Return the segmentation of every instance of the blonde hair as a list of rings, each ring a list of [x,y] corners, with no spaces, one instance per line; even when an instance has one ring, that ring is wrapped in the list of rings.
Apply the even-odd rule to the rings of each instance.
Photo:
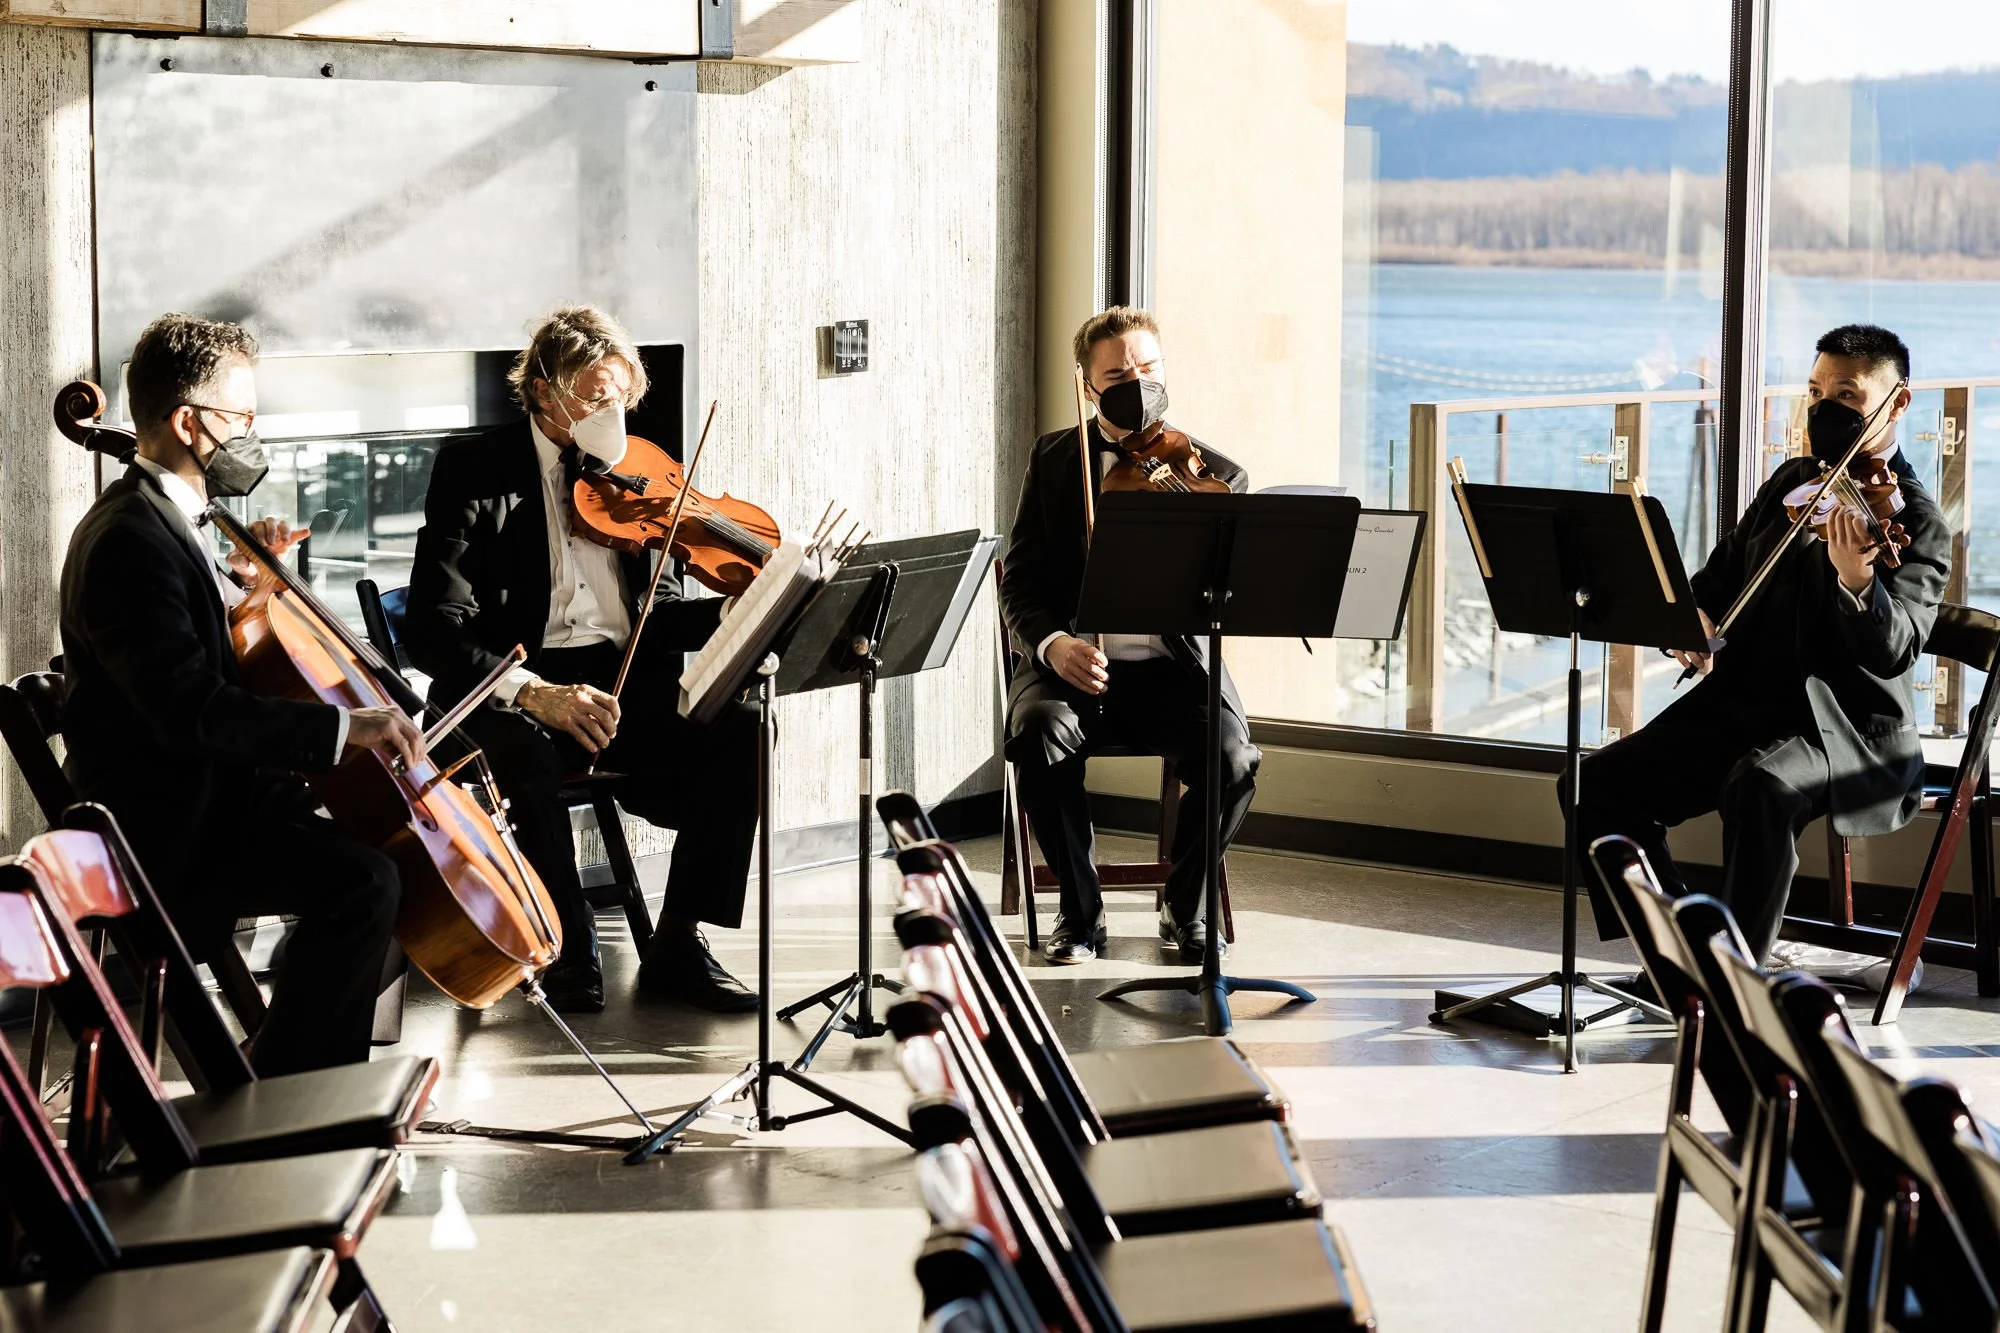
[[[1117,304],[1087,319],[1074,335],[1073,352],[1075,363],[1087,371],[1091,350],[1099,343],[1119,338],[1130,332],[1142,330],[1160,336],[1159,324],[1153,315],[1145,309]]]
[[[508,371],[507,380],[519,405],[530,414],[540,408],[534,393],[534,381],[542,380],[555,390],[568,392],[579,376],[605,360],[617,358],[629,367],[633,379],[624,405],[629,409],[637,406],[649,389],[649,379],[631,335],[614,317],[594,306],[575,306],[556,310],[544,320]]]

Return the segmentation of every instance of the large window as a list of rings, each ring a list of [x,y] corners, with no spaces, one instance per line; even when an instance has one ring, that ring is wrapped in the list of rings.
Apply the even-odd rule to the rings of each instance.
[[[1663,501],[1691,570],[1716,539],[1719,436],[1730,49],[1729,0],[1257,1],[1218,10],[1203,0],[1155,0],[1154,129],[1149,294],[1165,323],[1175,421],[1249,467],[1254,484],[1343,484],[1369,504],[1432,510],[1436,575],[1419,582],[1402,642],[1304,650],[1296,642],[1232,642],[1229,656],[1255,716],[1534,741],[1560,739],[1566,643],[1497,632],[1456,514],[1438,502],[1445,463],[1462,457],[1471,479],[1590,489],[1643,486]],[[1739,463],[1750,485],[1799,444],[1798,391],[1820,332],[1853,319],[1891,324],[1912,343],[1920,388],[1903,443],[1970,537],[1952,596],[2000,605],[2000,542],[1979,542],[1981,526],[2000,526],[2000,469],[1966,469],[1975,443],[2000,423],[2000,13],[1987,5],[1951,0],[1889,15],[1858,0],[1775,0],[1771,35],[1773,99],[1762,452]],[[1612,648],[1587,656],[1585,742],[1600,742],[1639,725],[1668,703],[1674,667],[1662,656]]]

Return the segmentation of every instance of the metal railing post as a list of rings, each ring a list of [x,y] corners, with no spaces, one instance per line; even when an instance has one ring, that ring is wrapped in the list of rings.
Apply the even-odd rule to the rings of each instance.
[[[1604,744],[1634,732],[1641,726],[1642,675],[1650,655],[1630,645],[1614,644],[1608,647]],[[1630,495],[1636,483],[1643,485],[1648,472],[1649,451],[1650,405],[1644,401],[1618,404],[1614,406],[1612,491]],[[1624,456],[1623,477],[1617,459],[1621,451]],[[1622,452],[1617,446],[1620,440],[1624,445]]]
[[[1939,504],[1952,530],[1952,560],[1944,595],[1946,601],[1965,605],[1968,595],[1972,513],[1972,437],[1975,390],[1969,386],[1946,387],[1938,444],[1940,485]],[[1935,731],[1948,736],[1962,733],[1965,723],[1965,696],[1963,672],[1951,663],[1936,661],[1933,696]]]
[[[1432,516],[1426,526],[1411,590],[1411,603],[1406,620],[1408,631],[1408,655],[1406,667],[1406,726],[1409,731],[1435,732],[1443,716],[1445,580],[1444,545],[1449,520],[1457,518],[1446,487],[1447,413],[1436,404],[1412,403],[1410,411],[1409,465],[1411,508],[1427,508]]]

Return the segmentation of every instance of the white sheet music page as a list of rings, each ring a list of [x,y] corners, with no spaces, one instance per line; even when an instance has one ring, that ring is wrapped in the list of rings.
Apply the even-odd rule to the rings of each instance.
[[[1411,565],[1421,530],[1422,516],[1413,512],[1364,510],[1360,514],[1334,631],[1335,638],[1358,639],[1394,639],[1409,583]]]
[[[745,593],[741,595],[681,676],[680,712],[689,716],[711,690],[742,678],[750,656],[762,654],[812,592],[829,578],[836,568],[828,553],[809,554],[797,542],[783,540]]]

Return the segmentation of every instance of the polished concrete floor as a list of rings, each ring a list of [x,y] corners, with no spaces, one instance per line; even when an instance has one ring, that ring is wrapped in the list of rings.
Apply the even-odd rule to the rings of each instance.
[[[1239,937],[1230,970],[1300,980],[1320,996],[1310,1005],[1241,996],[1236,1036],[1288,1091],[1332,1220],[1347,1231],[1385,1330],[1628,1330],[1636,1319],[1670,1044],[1664,1029],[1627,1023],[1582,1038],[1580,1072],[1564,1076],[1551,1043],[1492,1029],[1439,1030],[1427,1022],[1433,987],[1487,988],[1548,967],[1560,900],[1550,892],[1326,861],[1237,853],[1231,863]],[[925,1229],[908,1154],[886,1136],[844,1115],[758,1135],[707,1121],[685,1149],[633,1168],[611,1153],[424,1134],[406,1156],[401,1190],[360,1255],[403,1333],[455,1330],[912,1330],[919,1322],[911,1262]],[[494,1126],[621,1134],[620,1106],[545,1022],[513,1000],[476,1015],[428,993],[412,996],[403,1049],[437,1055],[445,1066],[436,1115]],[[615,914],[604,914],[612,1006],[576,1026],[648,1114],[659,1118],[705,1094],[755,1052],[754,1019],[716,1019],[630,997],[635,960]],[[1191,1002],[1177,996],[1110,1005],[1093,998],[1107,980],[1163,972],[1147,896],[1113,894],[1109,956],[1089,967],[1031,972],[1072,1049],[1135,1043],[1195,1031]],[[1944,1073],[2000,1108],[2000,1004],[1975,998],[1969,975],[1938,971],[1895,1029],[1862,1031],[1900,1070]],[[815,990],[853,968],[852,869],[789,874],[780,879],[775,992],[786,1000]],[[1668,1326],[1715,1328],[1726,1262],[1725,1227],[1692,1197],[1682,1215]],[[830,1084],[893,1117],[905,1098],[887,1042],[834,1037],[814,1068]],[[717,953],[746,980],[754,974],[754,934],[713,932]],[[995,896],[997,842],[967,849]],[[779,1025],[776,1053],[790,1057],[811,1029]],[[1803,1328],[1804,1318],[1779,1296],[1771,1327]],[[1630,955],[1599,945],[1588,961],[1629,970]],[[779,1109],[810,1106],[807,1094],[780,1087]],[[890,936],[879,930],[877,964],[893,971]],[[893,867],[877,863],[878,899],[886,901]]]

